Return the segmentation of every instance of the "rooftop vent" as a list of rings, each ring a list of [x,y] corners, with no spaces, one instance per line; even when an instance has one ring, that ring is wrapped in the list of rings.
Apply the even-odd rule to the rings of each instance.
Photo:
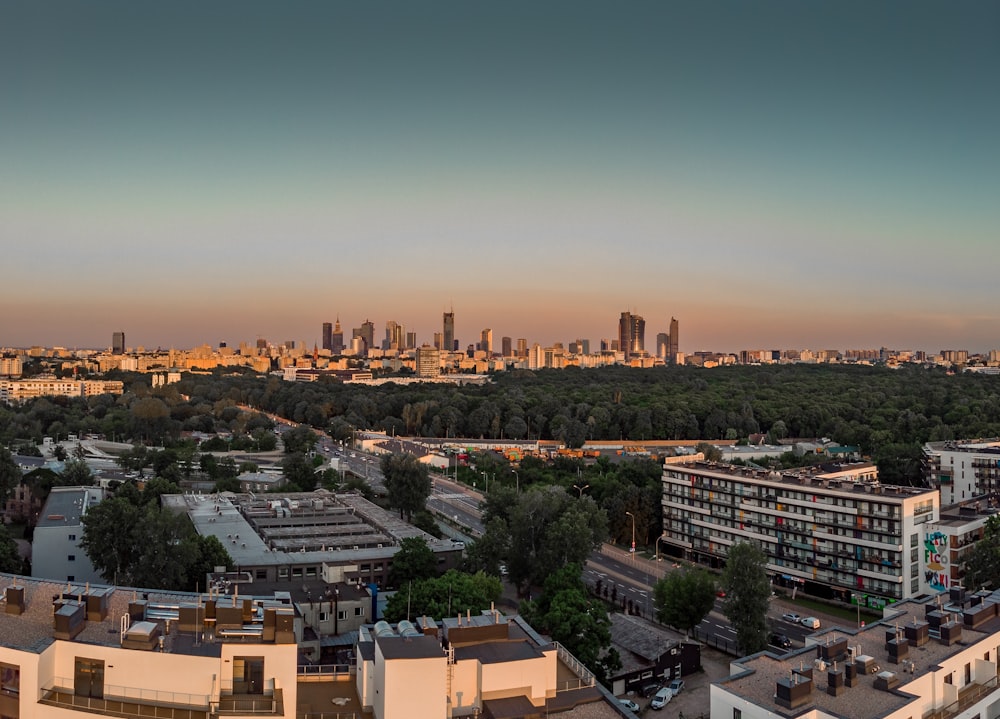
[[[887,671],[881,671],[876,675],[873,688],[885,691],[891,691],[899,685],[899,679],[895,673]]]

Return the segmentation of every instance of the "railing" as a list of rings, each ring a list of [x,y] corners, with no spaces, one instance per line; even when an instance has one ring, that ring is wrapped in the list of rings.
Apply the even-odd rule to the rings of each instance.
[[[215,713],[222,715],[233,714],[241,715],[250,714],[283,714],[283,697],[281,689],[276,689],[266,694],[228,694],[224,691],[213,708]]]
[[[132,718],[155,716],[165,719],[206,719],[210,708],[209,695],[204,695],[108,685],[103,686],[103,697],[77,696],[72,686],[74,681],[64,678],[55,678],[51,685],[40,689],[39,703],[103,714],[109,716]],[[155,711],[151,713],[148,707],[155,707]]]
[[[313,712],[296,712],[296,719],[360,719],[360,715],[354,712],[321,711]]]
[[[923,715],[923,719],[950,719],[967,709],[981,700],[998,687],[997,677],[995,676],[983,684],[974,683],[960,690],[958,700],[950,704]]]
[[[356,671],[356,666],[352,664],[325,664],[321,665],[297,665],[297,674],[300,680],[305,678],[336,677],[355,675]]]
[[[595,682],[595,677],[588,668],[584,665],[568,650],[558,642],[553,642],[557,650],[557,657],[578,676],[580,680],[579,686],[572,687],[568,686],[563,689],[576,689],[585,686],[594,686]],[[567,682],[568,685],[573,682]]]

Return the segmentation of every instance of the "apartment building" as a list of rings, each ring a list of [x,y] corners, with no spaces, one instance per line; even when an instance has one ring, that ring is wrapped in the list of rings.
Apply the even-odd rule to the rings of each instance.
[[[926,444],[923,449],[925,477],[940,490],[942,506],[946,506],[963,502],[969,499],[979,498],[996,503],[1000,498],[1000,438],[936,442]]]
[[[984,593],[968,596],[959,588],[946,595],[904,601],[886,609],[882,620],[859,629],[831,628],[808,637],[804,649],[779,656],[766,651],[732,662],[729,677],[711,686],[711,718],[716,719],[774,719],[782,717],[801,719],[841,719],[845,717],[872,719],[995,719],[1000,705],[998,686],[998,660],[1000,656],[1000,596]]]
[[[41,377],[34,379],[28,379],[0,381],[0,402],[20,403],[34,398],[46,396],[88,397],[100,394],[123,394],[123,385],[122,381],[100,380],[83,380],[59,379],[52,377]]]
[[[922,566],[921,526],[939,518],[939,502],[936,490],[880,485],[873,464],[828,465],[824,468],[780,473],[702,461],[665,465],[663,471],[663,522],[666,533],[661,544],[671,554],[714,566],[722,566],[730,546],[742,540],[757,543],[767,555],[767,568],[775,584],[800,587],[812,594],[851,601],[852,595],[873,608],[930,591]]]

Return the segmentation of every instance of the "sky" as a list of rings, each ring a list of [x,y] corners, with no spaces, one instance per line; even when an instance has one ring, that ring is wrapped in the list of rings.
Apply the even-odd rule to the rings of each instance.
[[[543,344],[615,337],[621,311],[645,317],[647,350],[677,317],[681,351],[798,348],[992,349],[1000,347],[1000,81],[1000,3],[896,1],[512,1],[138,2],[11,0],[0,12],[0,346],[108,347],[114,331],[125,331],[128,346],[187,347],[256,340],[320,342],[322,322],[340,320],[347,334],[370,318],[380,338],[391,319],[429,343],[451,309],[461,346],[477,341],[482,329]]]

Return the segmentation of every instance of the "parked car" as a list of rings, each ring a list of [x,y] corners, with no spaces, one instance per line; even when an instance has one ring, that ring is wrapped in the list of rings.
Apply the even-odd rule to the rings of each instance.
[[[807,628],[815,630],[820,628],[820,622],[817,618],[813,617],[806,617],[801,619],[801,624]]]
[[[654,683],[650,683],[642,686],[640,690],[640,695],[643,697],[649,697],[655,694],[660,690],[660,686]]]
[[[625,708],[635,713],[639,713],[640,709],[639,705],[635,702],[631,700],[627,699],[618,699],[619,703]]]
[[[663,687],[656,693],[650,703],[650,707],[655,710],[659,710],[666,706],[674,696],[673,692],[671,691],[669,687]]]
[[[678,695],[683,689],[685,685],[684,680],[679,678],[673,680],[669,683],[667,688],[669,688],[674,696]]]
[[[787,635],[778,633],[772,633],[769,638],[769,644],[782,648],[791,648],[791,641]]]
[[[793,623],[799,623],[802,617],[796,613],[785,613],[781,616],[783,620]]]

